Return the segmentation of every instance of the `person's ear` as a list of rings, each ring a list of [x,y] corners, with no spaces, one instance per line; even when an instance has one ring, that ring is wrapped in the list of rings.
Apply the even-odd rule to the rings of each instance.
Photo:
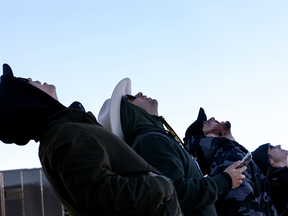
[[[269,159],[269,161],[268,161],[271,166],[275,163],[273,159]]]

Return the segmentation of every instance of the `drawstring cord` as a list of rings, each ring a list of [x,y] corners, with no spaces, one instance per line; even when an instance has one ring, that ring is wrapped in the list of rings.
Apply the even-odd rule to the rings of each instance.
[[[176,133],[172,128],[162,116],[160,117],[162,121],[162,122],[169,131],[174,137],[182,146],[182,149],[183,147],[186,151],[186,149],[182,141]],[[196,165],[202,176],[203,176],[203,174],[199,165],[197,161],[197,158],[195,157],[191,154],[192,159],[194,160]]]

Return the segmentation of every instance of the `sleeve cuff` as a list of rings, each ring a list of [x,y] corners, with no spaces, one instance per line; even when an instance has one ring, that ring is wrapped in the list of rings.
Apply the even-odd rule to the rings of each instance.
[[[232,180],[231,176],[227,173],[225,172],[220,173],[223,174],[227,181],[229,185],[230,190],[232,187]]]

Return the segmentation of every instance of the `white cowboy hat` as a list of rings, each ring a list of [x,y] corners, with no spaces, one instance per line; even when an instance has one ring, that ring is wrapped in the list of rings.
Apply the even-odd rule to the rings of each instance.
[[[107,99],[102,106],[99,112],[98,117],[98,122],[105,128],[109,130],[115,134],[119,137],[124,140],[125,138],[122,129],[120,115],[120,109],[121,101],[122,97],[126,95],[127,94],[131,94],[131,80],[128,78],[123,78],[117,85],[114,90],[112,94],[111,99]]]

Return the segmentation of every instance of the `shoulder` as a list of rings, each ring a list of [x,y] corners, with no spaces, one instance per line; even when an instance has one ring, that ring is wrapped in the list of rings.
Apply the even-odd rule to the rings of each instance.
[[[224,138],[221,138],[217,140],[217,148],[215,153],[215,157],[221,157],[227,160],[235,161],[240,160],[241,160],[247,150],[241,149],[241,146],[237,143],[228,139]]]
[[[148,145],[153,143],[153,145],[160,145],[164,143],[170,144],[171,145],[175,144],[174,141],[176,141],[173,137],[169,136],[169,134],[161,132],[155,131],[150,131],[141,134],[137,136],[136,137],[133,144],[137,143],[146,144]]]
[[[234,142],[227,139],[222,139],[222,138],[216,141],[220,143],[221,144],[217,146],[214,152],[214,157],[212,158],[211,167],[210,167],[212,175],[224,171],[227,167],[231,165],[235,162],[242,159],[245,154],[246,153],[239,148],[240,147],[235,146]]]
[[[175,155],[179,156],[179,154],[188,154],[182,145],[171,135],[162,133],[154,132],[147,132],[137,136],[134,140],[134,141],[131,146],[137,153],[141,153],[146,152],[152,154],[153,152],[154,156],[156,153],[163,156],[163,154],[167,154],[177,156]]]
[[[284,181],[288,182],[288,168],[286,165],[285,167],[277,168],[279,169],[271,168],[270,169],[267,176],[269,181],[271,182]]]

